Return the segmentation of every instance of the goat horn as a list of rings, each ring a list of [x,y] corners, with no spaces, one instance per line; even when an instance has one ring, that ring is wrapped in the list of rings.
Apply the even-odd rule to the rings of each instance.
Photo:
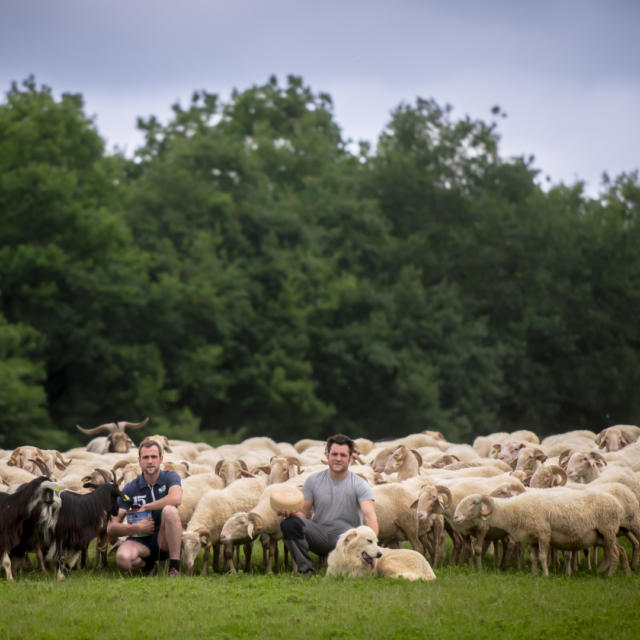
[[[28,459],[35,464],[40,470],[43,476],[49,477],[50,473],[50,472],[48,468],[44,462],[36,457],[35,459],[33,458]]]
[[[146,424],[149,420],[148,416],[147,418],[146,418],[142,421],[137,423],[127,422],[122,422],[117,424],[121,425],[120,430],[124,430],[125,428],[129,428],[134,429],[139,428]]]
[[[117,424],[112,423],[108,423],[89,429],[84,428],[79,425],[76,425],[76,428],[83,433],[89,435],[93,435],[98,433],[102,431],[109,431],[111,434],[117,430]]]

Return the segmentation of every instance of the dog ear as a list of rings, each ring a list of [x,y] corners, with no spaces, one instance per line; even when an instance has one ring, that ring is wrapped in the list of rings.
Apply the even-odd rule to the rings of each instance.
[[[356,538],[358,534],[356,529],[352,529],[350,530],[344,534],[344,544],[346,545],[348,544]]]

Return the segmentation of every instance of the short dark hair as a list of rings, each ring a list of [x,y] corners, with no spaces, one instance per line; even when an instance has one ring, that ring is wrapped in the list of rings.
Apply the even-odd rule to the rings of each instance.
[[[142,448],[147,448],[155,446],[158,450],[160,458],[163,456],[163,452],[161,444],[155,440],[151,438],[145,438],[140,444],[138,450],[138,455],[140,458]]]
[[[348,436],[343,434],[336,434],[331,436],[327,439],[326,448],[327,453],[329,453],[332,445],[334,444],[341,445],[347,445],[349,448],[349,452],[351,456],[354,452],[355,448],[355,444],[353,440]]]

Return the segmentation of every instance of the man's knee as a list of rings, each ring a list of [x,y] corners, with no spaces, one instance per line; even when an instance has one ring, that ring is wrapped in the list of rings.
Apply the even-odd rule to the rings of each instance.
[[[171,522],[175,523],[175,522],[179,521],[179,513],[177,507],[172,505],[168,505],[162,508],[162,522]]]
[[[294,515],[282,520],[280,526],[284,539],[287,540],[295,539],[296,540],[304,538],[304,521],[298,516]]]

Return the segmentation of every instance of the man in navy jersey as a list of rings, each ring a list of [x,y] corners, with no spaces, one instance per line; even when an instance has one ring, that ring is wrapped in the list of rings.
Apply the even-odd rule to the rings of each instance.
[[[157,558],[169,558],[169,577],[179,577],[182,528],[178,512],[182,497],[181,478],[176,472],[161,469],[163,457],[161,445],[156,440],[146,439],[139,445],[139,463],[143,473],[123,487],[117,516],[112,516],[107,530],[109,535],[114,537],[127,536],[126,540],[119,547],[116,556],[117,565],[122,569],[127,570],[141,568],[146,575],[152,575]]]

